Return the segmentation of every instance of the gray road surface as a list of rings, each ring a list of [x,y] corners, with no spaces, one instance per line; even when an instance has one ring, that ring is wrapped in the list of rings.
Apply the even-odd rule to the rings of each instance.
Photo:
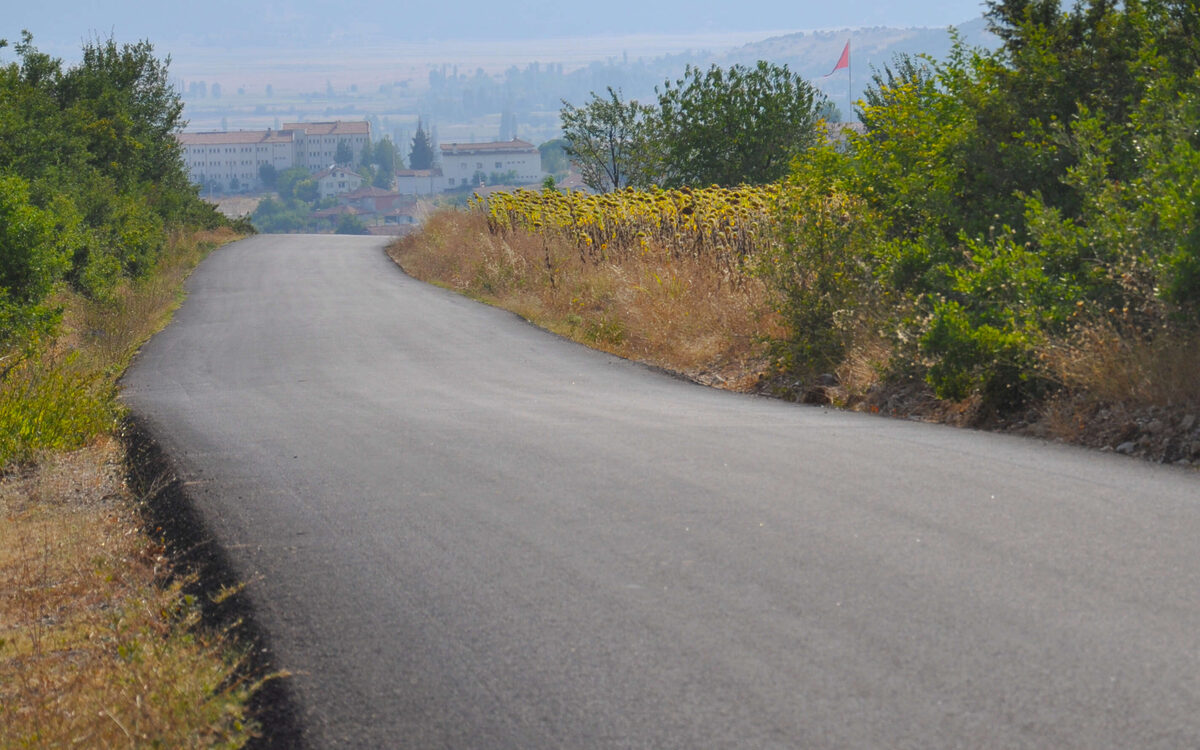
[[[1200,746],[1200,478],[1195,473],[1028,440],[835,412],[705,389],[547,335],[505,313],[411,280],[392,265],[372,238],[260,236],[219,250],[200,266],[176,320],[146,347],[125,379],[125,398],[177,461],[203,514],[244,578],[282,665],[292,670],[306,738],[315,747],[497,748],[1180,748]]]

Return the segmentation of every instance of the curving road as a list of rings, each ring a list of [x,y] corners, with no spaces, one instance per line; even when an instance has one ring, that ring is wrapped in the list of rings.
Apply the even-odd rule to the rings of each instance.
[[[312,747],[501,748],[1179,748],[1200,746],[1200,478],[1194,473],[1027,440],[804,407],[707,389],[548,336],[510,315],[414,281],[397,270],[372,238],[261,236],[220,249],[200,266],[174,322],[146,346],[124,380],[125,399],[178,464],[197,506],[244,579],[280,664],[291,669],[305,737]]]

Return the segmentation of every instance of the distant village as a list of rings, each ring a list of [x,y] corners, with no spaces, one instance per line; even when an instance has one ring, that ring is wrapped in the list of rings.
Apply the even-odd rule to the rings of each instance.
[[[372,185],[355,166],[373,144],[370,121],[286,122],[278,129],[181,133],[177,135],[190,179],[212,197],[234,194],[260,194],[273,189],[273,176],[298,167],[308,170],[315,185],[318,209],[313,212],[313,218],[329,218],[331,227],[343,215],[357,216],[369,227],[409,227],[419,223],[418,198],[432,198],[444,193],[482,190],[499,181],[508,187],[541,184],[548,175],[542,168],[542,155],[537,145],[518,139],[473,143],[446,143],[438,145],[439,158],[427,169],[394,169],[392,177]],[[375,231],[379,233],[402,233],[402,231]]]

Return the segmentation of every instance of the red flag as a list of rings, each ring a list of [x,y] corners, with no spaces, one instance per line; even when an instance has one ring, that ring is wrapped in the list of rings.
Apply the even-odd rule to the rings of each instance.
[[[833,75],[833,73],[841,69],[848,68],[850,63],[850,41],[848,40],[842,53],[838,61],[832,71],[826,77]]]

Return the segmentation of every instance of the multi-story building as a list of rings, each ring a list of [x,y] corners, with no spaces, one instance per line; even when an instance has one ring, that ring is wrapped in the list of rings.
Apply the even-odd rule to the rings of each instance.
[[[344,142],[348,144],[355,163],[360,160],[364,148],[371,143],[370,123],[366,121],[336,121],[331,122],[285,123],[282,128],[304,133],[298,142],[297,153],[297,166],[303,166],[312,171],[324,169],[334,164],[339,144]]]
[[[370,122],[335,122],[288,123],[280,130],[191,133],[179,133],[177,137],[182,147],[184,161],[193,182],[223,190],[233,190],[242,187],[261,187],[259,171],[263,164],[270,164],[279,172],[299,165],[314,173],[334,165],[339,143],[346,142],[356,163],[371,140]]]
[[[450,143],[441,145],[441,165],[447,189],[480,184],[481,179],[486,183],[493,175],[506,176],[503,181],[512,184],[529,184],[541,182],[545,176],[541,168],[540,152],[533,144],[517,139],[511,141],[476,143]]]
[[[221,190],[255,186],[260,183],[259,172],[262,165],[268,164],[280,171],[290,168],[296,163],[296,132],[288,130],[268,130],[206,133],[182,133],[177,136],[182,147],[184,161],[191,180],[195,183],[216,187]]]

